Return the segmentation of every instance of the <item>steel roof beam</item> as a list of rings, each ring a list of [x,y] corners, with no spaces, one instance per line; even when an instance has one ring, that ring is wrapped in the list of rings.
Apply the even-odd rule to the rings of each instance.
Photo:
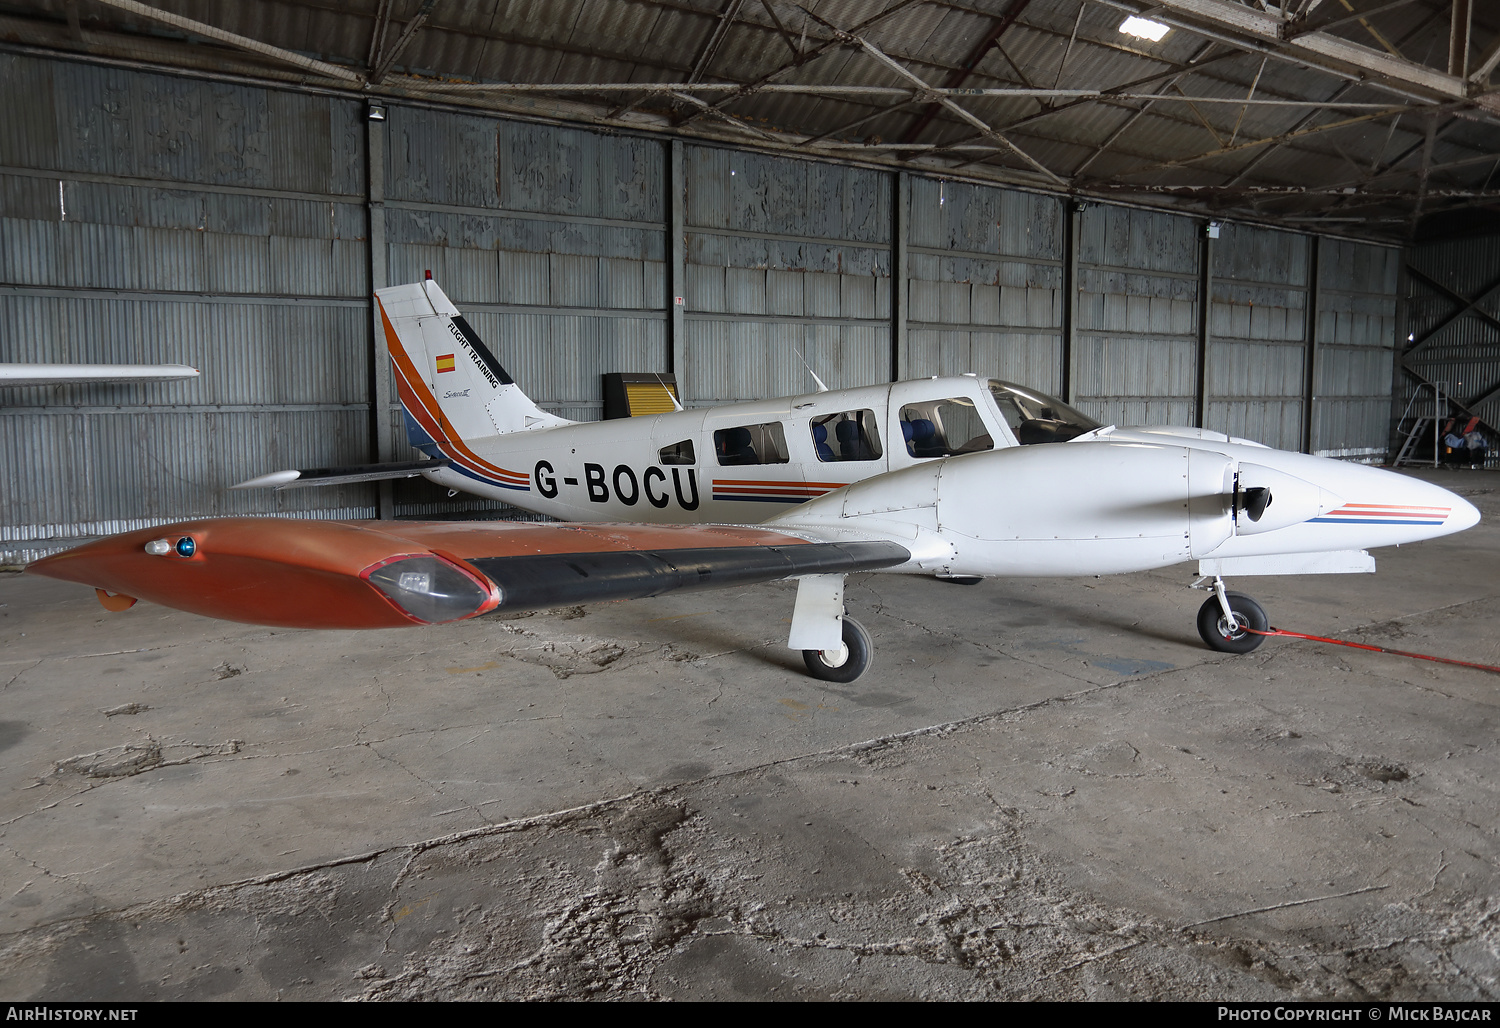
[[[1281,148],[1283,144],[1276,144],[1265,148],[1256,154],[1236,173],[1226,181],[1224,185],[1232,185],[1247,176],[1257,167]],[[1316,119],[1318,112],[1314,111],[1297,122],[1290,131],[1296,132],[1306,128]],[[1353,88],[1355,83],[1345,82],[1338,87],[1330,99],[1335,100]],[[1399,120],[1400,115],[1397,115],[1395,120]]]
[[[1468,78],[1471,86],[1482,88],[1486,86],[1497,64],[1500,64],[1500,33],[1495,38],[1480,56]]]
[[[1281,15],[1221,0],[1094,0],[1105,5],[1139,15],[1149,7],[1153,19],[1257,53],[1265,53],[1308,68],[1342,76],[1372,76],[1388,87],[1403,91],[1414,90],[1419,98],[1468,99],[1469,93],[1465,79],[1366,47],[1324,32],[1309,32],[1287,38],[1294,23]]]
[[[1051,98],[1090,101],[1166,101],[1195,104],[1333,109],[1361,111],[1391,111],[1392,103],[1348,102],[1333,100],[1298,100],[1275,98],[1218,97],[1118,92],[1104,90],[1003,87],[961,88],[812,84],[770,84],[759,87],[757,92],[845,97],[896,98],[903,104],[950,98]],[[406,85],[460,93],[603,93],[617,91],[652,93],[680,92],[685,94],[734,92],[743,88],[741,83],[609,82],[567,83],[446,82],[416,77],[404,77],[393,80]],[[922,81],[912,74],[913,82]],[[1175,78],[1188,73],[1177,72]]]
[[[806,138],[798,145],[807,146],[817,144],[831,137],[837,136],[877,119],[900,111],[912,105],[912,100],[891,106],[879,109],[869,114],[817,135]]]
[[[851,33],[846,33],[814,15],[810,15],[836,34],[842,42],[856,47],[898,76],[905,79],[922,91],[934,96],[941,106],[978,130],[981,134],[997,143],[1057,185],[1065,185],[1064,180],[1036,160],[1005,136],[957,104],[948,96],[961,91],[945,90],[941,93],[931,93],[931,86],[864,38]]]
[[[1385,141],[1373,160],[1370,172],[1361,178],[1339,184],[1343,186],[1363,186],[1383,174],[1379,167],[1380,158],[1384,153],[1403,115],[1398,114],[1393,118]],[[1259,151],[1242,169],[1224,184],[1231,185],[1241,180],[1267,159],[1288,144],[1275,144]],[[1420,33],[1441,14],[1435,11],[1422,20],[1398,40],[1398,44],[1404,44]],[[1329,99],[1335,100],[1360,83],[1350,81],[1342,84]],[[1292,131],[1299,131],[1307,127],[1318,115],[1314,111],[1294,125]],[[1386,172],[1421,147],[1419,141],[1413,148],[1394,159],[1386,166]],[[1438,131],[1439,138],[1455,124],[1456,120]],[[1345,205],[1341,202],[1337,205],[1341,207]]]
[[[394,0],[379,0],[366,61],[366,69],[373,70],[379,62],[385,39],[388,29]]]
[[[1453,0],[1450,24],[1450,32],[1448,62],[1448,73],[1461,79],[1466,78],[1468,63],[1468,55],[1472,22],[1472,0]]]
[[[1181,166],[1207,159],[1270,144],[1281,144],[1291,140],[1338,129],[1405,111],[1405,107],[1389,107],[1377,113],[1356,116],[1325,124],[1301,129],[1200,153],[1192,156],[1154,163],[1125,173],[1131,175]]]
[[[1312,32],[1326,31],[1350,22],[1360,21],[1386,11],[1408,5],[1416,0],[1388,0],[1390,1],[1365,10],[1341,14],[1315,21],[1305,21],[1299,17],[1293,17],[1287,35],[1288,39]]]
[[[722,46],[728,30],[735,20],[744,0],[728,0],[709,36],[698,54],[687,80],[690,83],[696,83],[710,65]]]
[[[804,51],[791,61],[751,82],[742,84],[739,90],[707,109],[688,116],[677,123],[676,127],[681,128],[696,118],[710,112],[717,113],[735,101],[754,94],[774,79],[844,45],[842,40],[835,38],[820,43],[817,47]],[[915,4],[920,0],[897,0],[890,6],[866,19],[855,27],[854,31],[861,31]]]
[[[130,0],[96,0],[100,3],[204,38],[211,39],[316,73],[325,77],[363,85],[364,78],[353,71],[318,60],[201,22]]]
[[[390,70],[397,58],[410,46],[417,34],[429,19],[438,0],[423,0],[417,12],[405,27],[395,43],[379,57],[378,63],[372,71],[370,79],[371,84],[378,84]]]
[[[1027,8],[1031,0],[1011,0],[1010,5],[991,27],[990,31],[972,50],[960,70],[951,73],[944,85],[950,89],[962,86],[986,55],[1000,43],[1001,38]],[[903,136],[902,142],[913,142],[938,114],[940,107],[934,104],[928,106],[922,116]]]
[[[800,56],[801,48],[792,38],[791,34],[782,22],[769,0],[761,0],[762,5],[781,36],[791,50],[794,57]]]

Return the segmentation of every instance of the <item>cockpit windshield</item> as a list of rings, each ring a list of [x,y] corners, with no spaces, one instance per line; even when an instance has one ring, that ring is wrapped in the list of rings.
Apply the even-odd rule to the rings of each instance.
[[[1063,442],[1101,427],[1099,423],[1059,400],[1041,393],[1003,381],[989,379],[988,387],[1002,415],[1020,444]]]

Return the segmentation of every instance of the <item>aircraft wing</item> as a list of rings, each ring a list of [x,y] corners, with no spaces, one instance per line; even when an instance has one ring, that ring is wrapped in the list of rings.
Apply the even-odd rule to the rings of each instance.
[[[257,518],[220,518],[181,523],[112,536],[32,563],[29,572],[91,585],[119,607],[135,597],[206,616],[266,625],[303,628],[380,628],[456,621],[497,610],[517,611],[581,603],[652,596],[672,591],[739,586],[802,576],[870,570],[904,564],[911,556],[905,547],[883,539],[782,532],[750,527],[487,522],[355,522]]]
[[[153,365],[98,364],[16,364],[0,364],[0,386],[19,386],[106,382],[155,381],[196,378],[201,374],[198,370],[189,366],[177,364]]]
[[[452,459],[443,459],[325,468],[286,470],[274,472],[232,485],[230,489],[273,488],[278,491],[299,487],[336,485],[415,477],[426,471],[446,467],[452,464]]]

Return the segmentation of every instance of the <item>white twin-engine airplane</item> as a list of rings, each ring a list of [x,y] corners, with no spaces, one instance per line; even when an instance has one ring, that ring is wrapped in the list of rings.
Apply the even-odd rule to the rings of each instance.
[[[1198,428],[1108,428],[1044,394],[993,379],[942,377],[601,422],[575,423],[544,412],[525,396],[434,281],[376,291],[411,441],[427,459],[407,464],[276,472],[240,485],[279,487],[422,475],[441,485],[503,500],[568,524],[297,521],[285,519],[209,519],[113,537],[38,561],[30,570],[94,585],[112,610],[141,597],[210,616],[293,627],[373,627],[453,621],[482,614],[791,578],[800,580],[788,645],[802,651],[811,674],[829,681],[853,681],[871,661],[870,637],[843,610],[843,575],[854,570],[922,574],[968,584],[990,576],[1079,576],[1149,570],[1195,559],[1212,592],[1198,613],[1199,634],[1215,649],[1247,653],[1269,625],[1258,603],[1224,588],[1223,575],[1371,572],[1375,562],[1365,550],[1458,532],[1478,522],[1476,508],[1448,490],[1387,471],[1284,451]]]

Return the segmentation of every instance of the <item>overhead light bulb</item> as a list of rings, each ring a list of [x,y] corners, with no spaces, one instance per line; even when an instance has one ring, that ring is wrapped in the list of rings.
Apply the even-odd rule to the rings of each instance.
[[[1162,23],[1135,16],[1129,16],[1119,25],[1119,31],[1124,34],[1157,42],[1161,40],[1169,30],[1169,26]]]

